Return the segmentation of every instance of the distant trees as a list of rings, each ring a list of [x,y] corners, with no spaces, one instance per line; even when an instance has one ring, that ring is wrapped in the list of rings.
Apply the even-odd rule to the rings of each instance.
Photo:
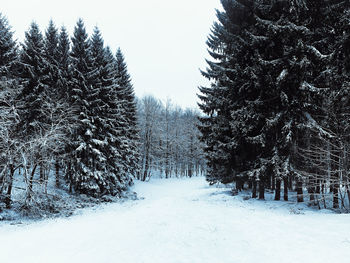
[[[15,203],[28,211],[40,203],[41,198],[49,196],[54,187],[76,194],[83,194],[96,198],[106,195],[121,195],[133,182],[134,177],[145,181],[154,173],[168,178],[174,176],[192,176],[201,174],[205,166],[198,129],[198,112],[189,109],[185,110],[174,106],[169,99],[165,105],[153,97],[145,97],[137,102],[124,55],[120,48],[113,54],[110,48],[105,46],[100,30],[96,27],[90,38],[87,33],[82,19],[78,20],[71,39],[64,27],[59,30],[51,20],[43,35],[37,24],[33,22],[25,35],[24,43],[18,48],[6,18],[0,14],[0,208],[10,208]],[[12,189],[16,189],[15,196],[19,198],[15,200]]]
[[[259,198],[263,199],[265,187],[275,190],[275,200],[279,200],[283,182],[284,200],[288,200],[288,190],[297,190],[297,201],[304,201],[303,191],[308,190],[311,201],[319,204],[321,190],[325,196],[330,193],[333,197],[333,208],[339,208],[338,198],[348,187],[347,151],[348,138],[347,134],[349,74],[347,67],[349,58],[347,50],[349,42],[349,3],[345,1],[259,1],[221,0],[224,11],[217,11],[218,22],[215,22],[207,42],[213,60],[208,62],[208,67],[202,74],[211,81],[211,87],[200,87],[200,107],[205,116],[200,119],[201,140],[206,144],[205,152],[208,166],[207,179],[210,183],[221,182],[225,183],[234,182],[239,190],[246,184],[253,189],[253,198],[259,188]],[[346,202],[340,205],[345,208]]]
[[[91,39],[87,34],[82,20],[78,20],[71,42],[65,28],[57,29],[52,20],[43,36],[37,24],[32,23],[26,34],[22,48],[18,48],[12,37],[12,33],[6,18],[0,14],[0,191],[0,210],[3,203],[9,209],[13,201],[11,196],[14,181],[19,181],[23,177],[24,187],[15,188],[24,191],[24,206],[28,208],[34,204],[36,194],[46,194],[50,175],[56,175],[52,179],[57,187],[61,187],[75,193],[81,193],[96,197],[104,195],[118,195],[132,184],[132,179],[139,171],[138,147],[139,143],[135,95],[122,53],[119,48],[116,58],[104,43],[100,31],[96,28]]]
[[[175,176],[187,176],[189,177],[202,174],[205,168],[205,162],[202,150],[202,145],[199,139],[199,132],[197,128],[198,122],[198,112],[189,109],[183,110],[177,106],[173,106],[170,100],[167,100],[165,104],[151,96],[145,96],[138,103],[140,139],[141,149],[141,172],[138,178],[143,181],[155,174],[162,177],[169,178]]]

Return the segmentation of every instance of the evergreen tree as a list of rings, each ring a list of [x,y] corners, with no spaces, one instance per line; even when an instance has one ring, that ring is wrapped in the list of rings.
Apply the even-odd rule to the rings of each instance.
[[[13,39],[13,34],[6,18],[0,12],[0,78],[12,75],[12,71],[16,60],[18,55],[17,52],[17,47],[16,43]]]
[[[134,177],[139,171],[139,165],[140,155],[138,142],[139,140],[139,133],[137,123],[137,105],[135,100],[135,96],[133,87],[131,83],[131,79],[127,69],[127,66],[125,62],[124,56],[120,48],[116,52],[115,69],[116,74],[115,74],[117,93],[117,99],[124,113],[124,117],[126,122],[124,127],[126,136],[128,141],[128,151],[126,154],[125,159],[127,162],[129,167],[129,171]]]
[[[108,110],[107,114],[108,118],[111,122],[108,136],[110,141],[110,145],[113,147],[112,151],[113,161],[109,164],[113,166],[120,182],[120,188],[124,185],[132,185],[131,171],[130,162],[124,157],[130,155],[130,142],[126,132],[127,122],[127,117],[125,116],[125,112],[118,98],[118,79],[116,79],[117,74],[115,66],[115,59],[109,47],[105,48],[105,49],[105,69],[108,73],[108,78],[105,76],[106,83],[104,83],[105,89],[105,94],[109,94],[105,102],[108,106]]]
[[[59,40],[58,31],[54,24],[52,20],[50,20],[49,25],[47,29],[45,34],[44,47],[45,57],[47,61],[47,67],[46,72],[47,78],[46,82],[50,90],[48,93],[49,97],[55,100],[58,94],[58,80],[60,75],[59,66],[59,57],[58,46]]]
[[[90,49],[90,43],[83,21],[79,19],[75,28],[72,40],[72,49],[70,54],[72,63],[71,67],[72,77],[72,87],[69,91],[69,96],[76,111],[77,119],[76,129],[72,135],[71,152],[72,157],[70,167],[70,175],[75,191],[91,195],[95,195],[99,194],[106,183],[101,172],[95,170],[96,166],[96,158],[99,154],[98,149],[93,148],[93,141],[96,135],[96,127],[94,123],[94,119],[96,108],[96,97],[98,94],[95,89],[95,85],[96,70],[93,69],[92,60]]]
[[[0,156],[0,170],[3,171],[0,175],[0,202],[4,201],[6,208],[10,208],[12,199],[11,200],[15,167],[17,163],[18,156],[15,154],[17,145],[12,142],[18,137],[15,131],[15,126],[17,121],[14,102],[17,95],[21,88],[16,79],[16,75],[18,66],[18,56],[16,43],[13,39],[13,34],[6,18],[0,12],[0,124],[0,147],[1,151]]]
[[[253,174],[252,169],[261,170],[263,165],[258,162],[259,149],[264,145],[264,139],[261,135],[261,115],[258,110],[259,105],[260,85],[258,78],[260,69],[257,65],[257,58],[255,54],[255,43],[251,33],[254,23],[254,10],[250,2],[244,1],[221,1],[225,11],[217,11],[218,22],[214,23],[211,34],[208,39],[207,44],[210,50],[210,54],[215,61],[208,61],[209,68],[202,74],[212,82],[211,88],[204,87],[200,88],[202,94],[198,96],[202,101],[200,107],[207,116],[200,118],[201,122],[200,129],[202,133],[202,140],[206,145],[206,157],[208,161],[208,171],[207,180],[212,183],[219,181],[226,183],[234,181],[241,182],[242,177]]]
[[[45,54],[47,62],[47,70],[46,68],[48,90],[47,95],[48,102],[46,107],[50,107],[51,114],[51,118],[50,122],[53,123],[61,116],[63,112],[69,113],[69,106],[67,92],[69,84],[69,73],[68,69],[69,57],[69,40],[65,28],[62,29],[59,35],[59,33],[52,20],[50,20],[45,36]],[[59,175],[60,165],[64,158],[64,151],[67,146],[62,140],[60,147],[53,152],[55,160],[55,168],[56,186],[60,186]],[[65,132],[68,136],[68,131],[71,126],[68,121],[66,124],[66,128]]]
[[[25,34],[25,38],[22,50],[20,55],[21,69],[20,75],[23,82],[23,89],[20,98],[23,104],[21,115],[22,124],[20,125],[22,130],[27,136],[40,129],[40,123],[47,123],[47,117],[43,111],[42,108],[46,98],[45,93],[49,87],[47,86],[48,76],[46,70],[48,66],[44,50],[44,40],[37,24],[33,22],[30,27],[30,28]]]
[[[114,84],[111,77],[111,73],[109,72],[112,68],[106,56],[103,46],[103,41],[99,31],[96,29],[91,41],[89,40],[82,20],[79,20],[75,28],[74,35],[72,39],[72,49],[71,53],[72,65],[72,83],[71,96],[73,105],[76,109],[78,121],[76,130],[73,136],[72,150],[73,160],[71,167],[71,176],[75,190],[79,192],[91,195],[116,194],[121,190],[125,188],[130,181],[128,177],[124,175],[124,171],[114,168],[119,164],[114,162],[117,154],[113,145],[109,146],[108,143],[112,136],[107,132],[113,132],[113,119],[115,115],[112,111],[118,110],[109,108],[110,99],[114,99],[113,93],[109,94]]]
[[[91,52],[93,63],[93,67],[97,70],[95,88],[98,93],[97,100],[97,104],[94,123],[96,128],[96,135],[98,139],[93,140],[93,147],[99,151],[99,153],[97,165],[101,171],[105,171],[106,180],[110,185],[105,186],[104,191],[114,194],[123,189],[131,182],[127,173],[128,167],[123,164],[121,156],[125,154],[125,137],[120,132],[120,123],[125,122],[119,105],[116,104],[116,85],[114,79],[114,60],[109,48],[105,49],[103,40],[99,30],[95,28],[91,43]]]
[[[58,93],[62,95],[59,96],[64,98],[64,100],[68,100],[68,88],[70,84],[70,73],[69,69],[70,61],[70,53],[69,55],[70,48],[70,44],[69,37],[68,35],[65,27],[62,27],[59,34],[58,43],[58,51],[57,49],[58,56],[58,63],[60,72],[58,84],[59,84],[58,90],[59,89]]]
[[[343,65],[347,65],[346,52],[341,43],[347,43],[348,35],[346,26],[348,5],[346,1],[320,1],[311,0],[299,1],[295,0],[265,1],[221,0],[224,11],[216,13],[219,22],[215,23],[207,43],[214,61],[208,61],[209,68],[202,74],[212,82],[211,87],[200,87],[202,102],[199,106],[207,116],[201,118],[202,139],[207,145],[206,149],[208,164],[208,181],[236,182],[237,188],[241,188],[242,179],[246,181],[248,175],[253,187],[253,197],[256,197],[256,183],[259,182],[259,197],[263,199],[265,186],[275,189],[275,199],[279,201],[282,179],[284,183],[284,199],[288,200],[288,191],[292,179],[296,180],[298,199],[302,200],[303,183],[307,181],[310,194],[320,182],[304,174],[316,174],[315,168],[305,165],[305,159],[297,150],[310,148],[312,132],[325,133],[321,126],[325,123],[329,123],[327,129],[336,129],[335,134],[339,134],[339,128],[345,125],[344,121],[338,124],[334,122],[347,108],[346,96],[347,92],[346,72]],[[338,181],[339,175],[335,175],[334,181]],[[340,161],[332,160],[336,164]]]

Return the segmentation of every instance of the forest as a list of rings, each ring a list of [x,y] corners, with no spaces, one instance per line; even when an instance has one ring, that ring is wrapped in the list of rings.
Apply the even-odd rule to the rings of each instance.
[[[96,26],[90,38],[81,18],[77,22],[71,38],[64,26],[59,30],[51,20],[43,35],[37,24],[33,22],[25,33],[24,43],[18,43],[13,38],[13,32],[6,17],[0,13],[0,210],[13,208],[28,215],[45,210],[54,210],[55,200],[84,196],[98,200],[109,200],[106,196],[120,198],[127,192],[134,179],[147,180],[154,174],[159,177],[188,176],[199,175],[204,171],[205,163],[198,137],[199,132],[196,127],[199,113],[195,110],[184,109],[171,103],[170,98],[165,104],[151,95],[136,99],[124,55],[119,47],[114,55],[112,49],[105,45],[100,31]]]
[[[25,1],[1,0],[0,16],[0,263],[120,262],[127,263],[197,263],[297,263],[349,263],[350,250],[350,0],[238,0],[170,1],[158,0],[136,1],[68,1]]]
[[[350,59],[350,22],[349,1],[292,0],[288,1],[221,0],[223,9],[217,11],[217,20],[212,27],[207,43],[211,58],[206,69],[202,71],[203,76],[210,80],[211,86],[200,87],[200,107],[205,116],[200,117],[201,140],[205,145],[205,154],[207,161],[207,180],[211,183],[235,183],[237,190],[250,189],[252,198],[264,199],[266,191],[274,191],[274,200],[280,200],[282,191],[284,200],[295,199],[299,202],[308,201],[311,205],[345,211],[350,210],[350,168],[349,164],[350,150],[349,123]]]
[[[252,198],[265,199],[265,194],[273,192],[275,200],[296,200],[320,208],[332,208],[341,211],[350,211],[350,139],[349,135],[350,41],[350,14],[348,1],[306,1],[222,0],[222,10],[218,10],[207,43],[210,58],[201,73],[210,85],[198,87],[199,109],[184,109],[169,100],[162,101],[151,95],[136,97],[123,52],[118,48],[115,53],[105,44],[99,28],[95,27],[92,36],[87,33],[83,20],[78,19],[71,37],[65,27],[57,28],[52,19],[43,33],[35,22],[31,24],[22,43],[14,40],[12,29],[5,15],[0,16],[0,210],[15,208],[31,214],[34,207],[49,211],[57,199],[86,197],[90,200],[107,200],[124,196],[135,180],[149,181],[151,177],[163,178],[205,176],[210,185],[225,184],[235,188],[234,193],[249,189]]]

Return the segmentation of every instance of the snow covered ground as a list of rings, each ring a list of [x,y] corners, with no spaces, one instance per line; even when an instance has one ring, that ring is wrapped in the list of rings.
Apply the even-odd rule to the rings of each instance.
[[[48,263],[59,262],[106,263],[121,262],[126,263],[157,262],[192,263],[199,262],[222,263],[267,262],[271,263],[306,262],[311,263],[332,262],[341,263],[350,262],[350,215],[336,214],[326,210],[318,211],[309,209],[305,206],[282,202],[250,200],[244,201],[241,196],[230,196],[228,188],[209,187],[203,178],[194,178],[190,179],[156,179],[146,183],[137,182],[134,189],[143,199],[116,204],[108,204],[96,209],[85,209],[78,214],[69,218],[48,220],[35,223],[25,223],[21,225],[12,225],[0,224],[0,263],[30,262],[37,263],[43,262]]]

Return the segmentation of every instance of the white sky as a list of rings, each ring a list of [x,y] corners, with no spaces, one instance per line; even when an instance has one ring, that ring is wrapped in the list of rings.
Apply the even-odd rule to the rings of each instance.
[[[125,56],[137,96],[141,96],[151,94],[164,101],[169,97],[174,103],[184,107],[196,107],[197,96],[197,86],[207,84],[198,70],[206,67],[205,58],[208,57],[205,43],[212,24],[215,19],[215,8],[221,8],[220,0],[104,0],[25,0],[21,1],[15,0],[1,0],[0,12],[8,18],[10,24],[15,32],[15,36],[18,40],[22,40],[25,32],[32,21],[36,21],[44,32],[51,17],[57,26],[65,25],[71,34],[78,18],[83,18],[88,31],[91,34],[95,25],[99,27],[106,43],[112,48],[113,52],[120,46]]]

